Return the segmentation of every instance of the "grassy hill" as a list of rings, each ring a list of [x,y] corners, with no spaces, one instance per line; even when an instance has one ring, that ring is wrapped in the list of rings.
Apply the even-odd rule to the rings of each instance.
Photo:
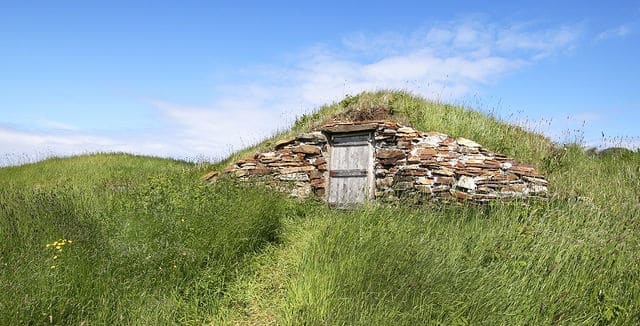
[[[318,201],[295,201],[260,187],[243,187],[228,179],[211,186],[199,180],[207,171],[224,167],[229,161],[208,167],[184,162],[123,154],[101,154],[46,160],[38,163],[0,169],[0,291],[0,324],[173,324],[382,324],[405,325],[428,324],[640,324],[640,153],[613,152],[600,155],[573,145],[559,146],[542,137],[471,110],[431,102],[400,92],[361,93],[300,118],[293,128],[229,158],[244,156],[292,133],[306,131],[337,115],[368,114],[367,109],[383,107],[396,119],[423,130],[435,130],[472,139],[486,147],[536,165],[550,179],[552,196],[544,202],[412,207],[370,205],[354,211],[331,211]]]

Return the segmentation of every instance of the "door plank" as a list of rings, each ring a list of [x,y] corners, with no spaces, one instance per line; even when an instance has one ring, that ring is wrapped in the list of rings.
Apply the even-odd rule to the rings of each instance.
[[[333,177],[366,177],[368,173],[368,171],[363,169],[352,169],[350,170],[334,170],[330,171],[330,176]]]

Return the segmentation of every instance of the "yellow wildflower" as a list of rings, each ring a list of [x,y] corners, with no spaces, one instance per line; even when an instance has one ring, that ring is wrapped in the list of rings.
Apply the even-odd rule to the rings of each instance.
[[[49,268],[54,269],[56,268],[56,265],[50,265],[52,266]]]
[[[54,260],[58,258],[57,254],[56,256],[55,254],[53,257]]]

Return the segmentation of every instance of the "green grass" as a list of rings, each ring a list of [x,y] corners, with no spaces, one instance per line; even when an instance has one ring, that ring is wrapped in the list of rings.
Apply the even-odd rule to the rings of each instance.
[[[640,152],[608,151],[600,155],[573,145],[557,146],[545,138],[467,109],[429,102],[403,93],[363,93],[301,118],[289,134],[307,131],[342,111],[373,106],[389,106],[397,117],[423,130],[436,130],[473,139],[488,147],[536,165],[550,179],[552,195],[546,201],[499,203],[483,206],[451,205],[427,205],[419,207],[369,205],[353,211],[334,211],[313,200],[293,201],[260,186],[242,186],[225,179],[212,186],[199,180],[207,171],[224,167],[228,162],[206,167],[179,161],[119,154],[88,155],[0,169],[0,315],[0,324],[116,324],[139,325],[159,324],[462,325],[537,325],[541,324],[632,325],[640,323]],[[74,241],[59,252],[46,245],[62,238]],[[236,156],[262,148],[288,133],[283,133]]]
[[[83,321],[95,324],[148,324],[184,323],[197,324],[214,320],[227,306],[226,288],[244,268],[249,257],[266,245],[278,241],[281,219],[289,202],[259,189],[242,189],[230,183],[221,182],[214,186],[205,185],[197,178],[205,171],[182,162],[125,155],[101,154],[64,159],[52,159],[32,165],[0,169],[0,254],[0,289],[4,294],[0,299],[0,324],[79,324]],[[46,245],[61,239],[73,240],[58,252]]]
[[[638,298],[640,294],[637,246],[637,233],[615,223],[600,224],[601,220],[584,219],[584,214],[592,211],[575,204],[567,215],[566,203],[561,201],[526,207],[499,205],[480,209],[467,207],[412,209],[390,209],[370,208],[363,211],[331,215],[304,252],[301,264],[291,275],[296,275],[282,302],[282,314],[290,323],[371,324],[414,325],[428,323],[457,324],[517,324],[590,323],[614,321],[638,322]]]

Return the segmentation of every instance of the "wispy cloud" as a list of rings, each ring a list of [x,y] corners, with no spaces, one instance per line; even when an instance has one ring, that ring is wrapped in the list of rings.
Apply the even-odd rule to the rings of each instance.
[[[407,35],[390,33],[379,35],[368,35],[361,33],[350,34],[343,39],[344,44],[348,49],[371,53],[384,53],[389,56],[396,55],[400,53],[413,52],[427,49],[444,57],[461,56],[472,58],[478,58],[492,56],[500,56],[508,58],[517,57],[524,60],[529,60],[550,56],[574,47],[584,32],[581,24],[564,25],[548,27],[531,22],[522,22],[507,24],[501,24],[493,22],[482,16],[477,16],[441,23],[433,26],[421,28]]]
[[[4,126],[0,126],[0,151],[3,155],[0,159],[0,166],[21,163],[44,158],[54,155],[64,155],[77,154],[86,150],[97,151],[101,149],[110,149],[115,145],[114,141],[108,138],[93,135],[73,133],[49,132],[43,132],[28,130],[21,130]]]
[[[71,131],[78,131],[79,129],[78,127],[65,123],[57,121],[49,120],[44,119],[37,122],[46,129],[60,130]]]
[[[433,98],[451,99],[464,95],[480,86],[497,80],[506,74],[511,73],[542,58],[557,54],[575,47],[582,33],[580,25],[541,28],[532,23],[523,23],[503,25],[489,23],[486,19],[473,17],[439,24],[426,28],[420,28],[411,33],[403,34],[390,32],[379,35],[361,33],[351,34],[344,37],[341,45],[333,48],[321,47],[310,50],[300,57],[288,84],[311,104],[316,105],[333,98],[343,96],[344,92],[355,93],[368,89],[383,88],[402,88]]]
[[[77,133],[55,133],[27,131],[12,129],[4,127],[0,127],[0,139],[3,139],[0,143],[0,148],[3,152],[10,151],[32,146],[52,146],[56,149],[64,150],[67,149],[72,150],[77,147],[86,145],[99,146],[111,146],[115,143],[109,138],[92,135],[84,135]]]
[[[615,38],[621,38],[626,36],[631,33],[632,29],[631,24],[624,24],[608,30],[602,32],[597,35],[596,40],[599,41]]]
[[[221,154],[247,146],[257,142],[275,131],[274,127],[282,126],[280,116],[264,109],[263,103],[250,98],[246,99],[235,99],[227,98],[213,107],[194,107],[157,100],[146,100],[157,108],[165,124],[165,131],[171,133],[174,145],[191,150],[193,155],[210,155],[214,153]]]
[[[606,119],[606,116],[600,113],[592,112],[584,112],[576,114],[575,114],[571,116],[571,118],[574,122],[581,123],[591,123],[599,120]]]
[[[0,166],[26,163],[39,160],[53,156],[64,156],[98,152],[126,152],[145,155],[166,156],[172,156],[180,158],[190,158],[191,151],[180,147],[180,141],[174,143],[169,136],[158,133],[121,133],[116,135],[93,131],[94,132],[54,130],[40,131],[18,129],[0,125]]]
[[[601,149],[612,147],[622,147],[627,148],[633,150],[640,150],[640,137],[618,136],[609,136],[605,135],[604,137],[593,137],[585,141],[585,147],[595,147]]]

